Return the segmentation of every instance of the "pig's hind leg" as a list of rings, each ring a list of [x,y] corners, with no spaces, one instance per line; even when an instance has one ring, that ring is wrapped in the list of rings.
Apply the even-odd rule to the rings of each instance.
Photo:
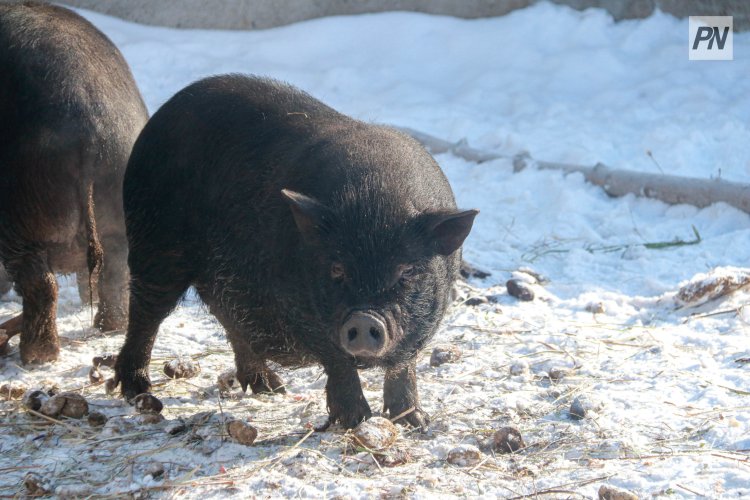
[[[21,323],[21,334],[20,349],[21,359],[24,364],[50,362],[56,360],[59,354],[59,343],[55,321],[56,320],[57,284],[55,276],[48,264],[45,250],[41,248],[29,251],[12,259],[6,261],[7,268],[15,284],[17,291],[23,300],[23,313]]]
[[[275,372],[268,367],[264,359],[260,358],[254,351],[251,346],[243,337],[243,336],[233,332],[233,330],[227,329],[228,336],[233,348],[235,356],[235,362],[237,370],[236,376],[245,392],[249,386],[254,394],[265,393],[286,393],[283,381]]]
[[[215,314],[224,327],[233,349],[235,357],[236,371],[236,376],[245,392],[249,386],[254,394],[265,393],[286,393],[283,381],[275,372],[268,367],[264,358],[260,356],[250,343],[246,340],[246,336],[238,331],[219,314]]]
[[[286,393],[283,381],[276,373],[267,366],[265,359],[252,345],[248,338],[253,338],[252,334],[245,333],[242,324],[238,322],[234,316],[226,311],[226,307],[221,307],[221,301],[211,292],[212,288],[199,283],[196,287],[199,295],[209,308],[210,312],[215,316],[224,328],[232,346],[235,357],[236,376],[244,392],[249,386],[254,394],[265,393]]]
[[[104,332],[126,329],[128,317],[127,313],[128,307],[127,284],[128,277],[127,262],[127,242],[124,237],[103,234],[101,242],[105,252],[105,256],[98,284],[95,288],[100,300],[95,320],[95,326]]]

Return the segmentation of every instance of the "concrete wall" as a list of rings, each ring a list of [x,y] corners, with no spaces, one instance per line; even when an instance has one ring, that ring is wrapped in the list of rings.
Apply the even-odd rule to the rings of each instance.
[[[750,1],[745,0],[609,0],[552,0],[553,2],[567,5],[580,10],[590,7],[599,7],[608,10],[615,20],[647,17],[657,8],[664,12],[671,14],[677,17],[682,18],[693,15],[730,15],[734,16],[733,22],[735,31],[750,29]]]
[[[263,29],[324,16],[357,14],[398,10],[420,12],[468,18],[501,16],[513,10],[524,7],[539,0],[57,0],[64,4],[85,8],[141,23],[183,28],[244,29]],[[579,10],[591,7],[605,8],[616,20],[648,17],[656,8],[679,17],[691,15],[734,15],[734,30],[746,30],[750,28],[750,0],[551,0],[556,3],[568,5]]]

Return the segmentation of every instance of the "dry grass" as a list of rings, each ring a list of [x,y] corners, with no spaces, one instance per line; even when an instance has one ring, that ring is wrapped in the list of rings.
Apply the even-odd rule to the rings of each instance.
[[[91,428],[85,421],[51,418],[22,408],[18,401],[0,402],[2,437],[0,496],[23,496],[25,475],[33,471],[56,495],[99,498],[134,496],[172,497],[247,494],[266,496],[332,496],[356,491],[363,496],[400,497],[446,495],[486,495],[513,498],[590,498],[600,484],[700,462],[723,463],[750,475],[750,455],[745,451],[715,448],[704,437],[715,427],[748,410],[743,390],[666,362],[674,356],[692,355],[662,341],[664,332],[680,321],[647,325],[606,320],[603,316],[565,312],[547,303],[521,304],[505,299],[472,308],[456,304],[434,344],[449,343],[463,349],[462,359],[438,368],[429,367],[430,348],[424,352],[417,368],[423,405],[433,419],[428,434],[405,428],[394,447],[382,454],[353,447],[342,429],[313,433],[312,426],[325,416],[322,372],[318,367],[280,373],[290,383],[287,396],[221,395],[212,380],[233,363],[231,349],[211,346],[191,356],[202,364],[202,375],[195,379],[171,380],[159,374],[168,356],[160,354],[151,362],[155,393],[165,403],[164,422],[147,424],[123,402],[105,395],[103,386],[88,384],[83,366],[50,371],[37,379],[51,378],[65,390],[81,391],[94,409],[111,417],[104,429]],[[729,394],[737,404],[723,407],[705,407],[698,402],[670,401],[669,393],[687,381]],[[506,425],[520,429],[527,447],[510,455],[496,453],[489,444],[495,430]],[[251,448],[234,443],[226,434],[223,424],[230,418],[245,418],[260,430],[259,438]],[[483,460],[470,467],[457,467],[445,461],[446,450],[463,443],[479,446]],[[371,371],[361,373],[366,395],[374,411],[382,405],[382,373]],[[587,396],[591,410],[583,421],[572,420],[567,413],[572,399]],[[669,490],[711,496],[718,491],[690,483],[688,474]],[[499,289],[476,289],[464,284],[462,295],[503,295]],[[659,391],[653,381],[666,390],[662,396],[639,399],[635,394]],[[155,463],[165,471],[157,478],[148,475]],[[563,369],[560,379],[549,378],[552,368]],[[522,373],[511,376],[510,368],[521,363]],[[648,360],[663,359],[658,372]],[[173,434],[168,431],[182,425],[184,430]]]

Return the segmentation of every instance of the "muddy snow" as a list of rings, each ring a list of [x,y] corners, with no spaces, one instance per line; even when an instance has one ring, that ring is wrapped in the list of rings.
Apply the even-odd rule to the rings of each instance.
[[[161,414],[140,413],[90,378],[93,357],[118,351],[124,333],[103,334],[91,328],[91,312],[80,304],[74,278],[61,276],[58,321],[62,345],[60,361],[40,367],[21,367],[15,338],[0,365],[0,383],[23,389],[74,391],[87,399],[90,418],[47,417],[25,409],[20,399],[0,400],[0,495],[49,494],[58,496],[428,498],[439,497],[592,498],[609,488],[643,497],[738,497],[750,495],[750,244],[750,215],[722,204],[700,209],[633,197],[612,199],[578,175],[529,169],[516,173],[506,159],[476,164],[446,154],[436,157],[450,179],[461,207],[482,209],[464,250],[465,260],[491,275],[462,281],[440,331],[419,358],[417,371],[423,406],[433,421],[426,434],[404,428],[380,449],[365,447],[341,428],[312,432],[325,417],[325,375],[320,367],[279,371],[287,386],[287,395],[244,395],[230,379],[234,356],[219,325],[191,293],[161,327],[151,367],[154,393],[165,406]],[[184,31],[142,26],[82,11],[123,50],[151,111],[189,82],[210,74],[236,72],[263,74],[289,81],[344,112],[365,120],[407,126],[447,139],[510,155],[526,150],[537,159],[609,166],[651,172],[750,182],[750,32],[735,35],[734,62],[688,62],[686,21],[658,13],[647,19],[614,23],[603,10],[577,11],[544,3],[496,19],[468,20],[404,13],[329,18],[258,32]],[[363,371],[363,388],[373,410],[382,407],[382,372]],[[496,443],[495,432],[507,426],[519,431],[524,446],[512,453]],[[179,358],[197,363],[191,378],[167,378],[163,365]],[[234,420],[258,430],[253,444],[242,444],[228,434],[227,423]],[[20,299],[11,292],[0,303],[0,320],[20,312]],[[506,284],[511,277],[534,293],[531,302],[509,296]],[[433,348],[452,353],[431,365]],[[101,366],[102,378],[111,377],[111,369]]]

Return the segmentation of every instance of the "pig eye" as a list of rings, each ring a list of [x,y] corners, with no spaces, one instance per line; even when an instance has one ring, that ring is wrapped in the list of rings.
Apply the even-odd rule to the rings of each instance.
[[[415,266],[405,264],[398,267],[399,279],[402,282],[407,280],[415,274]]]
[[[345,270],[343,265],[339,262],[335,262],[331,265],[330,272],[331,278],[336,281],[340,281],[344,279],[345,275]]]

